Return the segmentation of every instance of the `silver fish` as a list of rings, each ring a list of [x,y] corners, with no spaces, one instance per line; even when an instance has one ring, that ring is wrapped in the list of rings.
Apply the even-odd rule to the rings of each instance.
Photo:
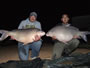
[[[90,32],[86,31],[81,31],[75,27],[71,26],[68,27],[64,26],[56,26],[54,27],[47,32],[46,35],[46,36],[51,37],[56,37],[57,40],[63,42],[63,43],[67,43],[69,41],[75,37],[73,36],[77,36],[79,38],[83,38],[86,42],[87,40],[86,35],[89,34],[90,34]]]
[[[40,37],[40,38],[45,35],[45,32],[39,29],[35,28],[31,28],[27,29],[18,29],[10,31],[4,30],[0,30],[1,35],[2,34],[0,38],[0,41],[2,41],[8,37],[8,36],[12,36],[10,37],[17,41],[22,42],[24,44],[26,44],[34,42],[35,38],[36,35]]]

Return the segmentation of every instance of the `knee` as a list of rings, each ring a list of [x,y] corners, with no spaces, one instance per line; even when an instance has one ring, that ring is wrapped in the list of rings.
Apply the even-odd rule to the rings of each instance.
[[[41,46],[42,44],[42,42],[40,41],[38,41],[34,43],[34,45]]]
[[[78,45],[80,43],[78,39],[73,39],[71,42],[74,44]]]
[[[76,40],[74,41],[77,46],[79,43],[80,43],[78,39],[74,39]]]
[[[57,42],[53,45],[56,47],[61,47],[61,48],[65,46],[67,44],[65,44],[61,42]]]
[[[23,43],[18,43],[18,48],[22,48],[20,47],[24,46]]]
[[[32,48],[33,49],[39,51],[41,47],[42,43],[41,41],[36,41],[38,42],[34,42]]]
[[[40,41],[36,42],[40,45],[42,44],[42,41]]]

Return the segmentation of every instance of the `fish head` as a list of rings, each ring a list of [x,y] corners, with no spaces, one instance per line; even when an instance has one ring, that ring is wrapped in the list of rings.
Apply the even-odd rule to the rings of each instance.
[[[38,30],[37,35],[41,37],[45,35],[45,32],[43,31],[39,31]]]
[[[52,32],[48,32],[47,31],[46,36],[51,37],[53,36],[53,33]]]

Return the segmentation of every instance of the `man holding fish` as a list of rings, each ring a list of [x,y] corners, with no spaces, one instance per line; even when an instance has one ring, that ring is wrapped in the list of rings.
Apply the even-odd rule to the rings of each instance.
[[[65,56],[70,54],[71,52],[77,48],[79,44],[79,40],[78,39],[77,40],[78,36],[74,36],[73,39],[68,42],[66,43],[68,44],[63,43],[64,41],[63,42],[57,41],[55,41],[54,47],[53,48],[53,52],[52,59],[56,59],[62,57],[60,56]],[[63,24],[57,24],[62,26],[60,27],[64,26],[65,27],[70,27],[71,25],[69,23],[69,19],[70,19],[68,15],[69,14],[63,14],[61,19],[62,23]],[[55,36],[51,37],[55,40],[56,40],[56,38]],[[78,30],[79,29],[75,28],[76,29]]]
[[[39,56],[40,48],[42,44],[42,41],[38,35],[37,36],[36,34],[35,39],[34,41],[36,41],[26,45],[22,44],[24,43],[19,42],[18,45],[19,56],[21,60],[28,60],[29,56],[29,49],[33,50],[31,52],[31,58],[32,60],[37,58]],[[31,12],[29,18],[27,18],[27,19],[22,21],[19,26],[18,29],[22,29],[33,28],[37,28],[41,30],[42,29],[41,26],[40,22],[36,20],[37,18],[37,13],[35,12]]]

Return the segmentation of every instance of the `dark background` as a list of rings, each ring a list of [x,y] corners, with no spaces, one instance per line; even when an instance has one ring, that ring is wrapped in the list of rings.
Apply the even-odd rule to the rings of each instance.
[[[61,15],[64,13],[68,13],[70,16],[72,23],[70,23],[77,27],[81,30],[90,30],[90,8],[89,1],[69,1],[71,2],[65,1],[60,1],[56,3],[57,2],[52,1],[48,2],[50,1],[45,2],[47,1],[28,1],[30,2],[24,1],[14,1],[10,2],[6,1],[5,2],[1,2],[0,9],[0,29],[10,30],[17,29],[18,26],[21,21],[25,19],[29,16],[30,12],[35,11],[38,15],[38,16],[37,20],[41,22],[42,28],[42,29],[46,32],[58,23],[60,22]]]
[[[8,2],[4,1],[6,2],[1,2],[0,11],[0,21],[1,19],[0,25],[1,23],[0,28],[5,29],[9,29],[7,30],[11,29],[9,30],[15,29],[17,28],[20,22],[28,17],[30,12],[34,11],[37,12],[38,16],[37,20],[41,22],[42,26],[43,29],[46,30],[50,29],[52,27],[59,22],[60,22],[60,20],[61,14],[66,13],[68,13],[71,17],[84,16],[90,15],[90,6],[88,1],[74,1],[76,2],[72,1],[67,2],[69,1],[60,1],[56,3],[54,2],[53,4],[53,1],[49,2],[43,1],[44,2],[39,1],[41,2],[33,1],[26,2],[28,1],[24,1],[18,2],[20,1],[14,1]],[[85,25],[85,24],[87,25],[84,21],[81,25]],[[77,25],[79,26],[81,26],[77,24],[80,24],[76,22]],[[82,21],[85,19],[81,19]]]

